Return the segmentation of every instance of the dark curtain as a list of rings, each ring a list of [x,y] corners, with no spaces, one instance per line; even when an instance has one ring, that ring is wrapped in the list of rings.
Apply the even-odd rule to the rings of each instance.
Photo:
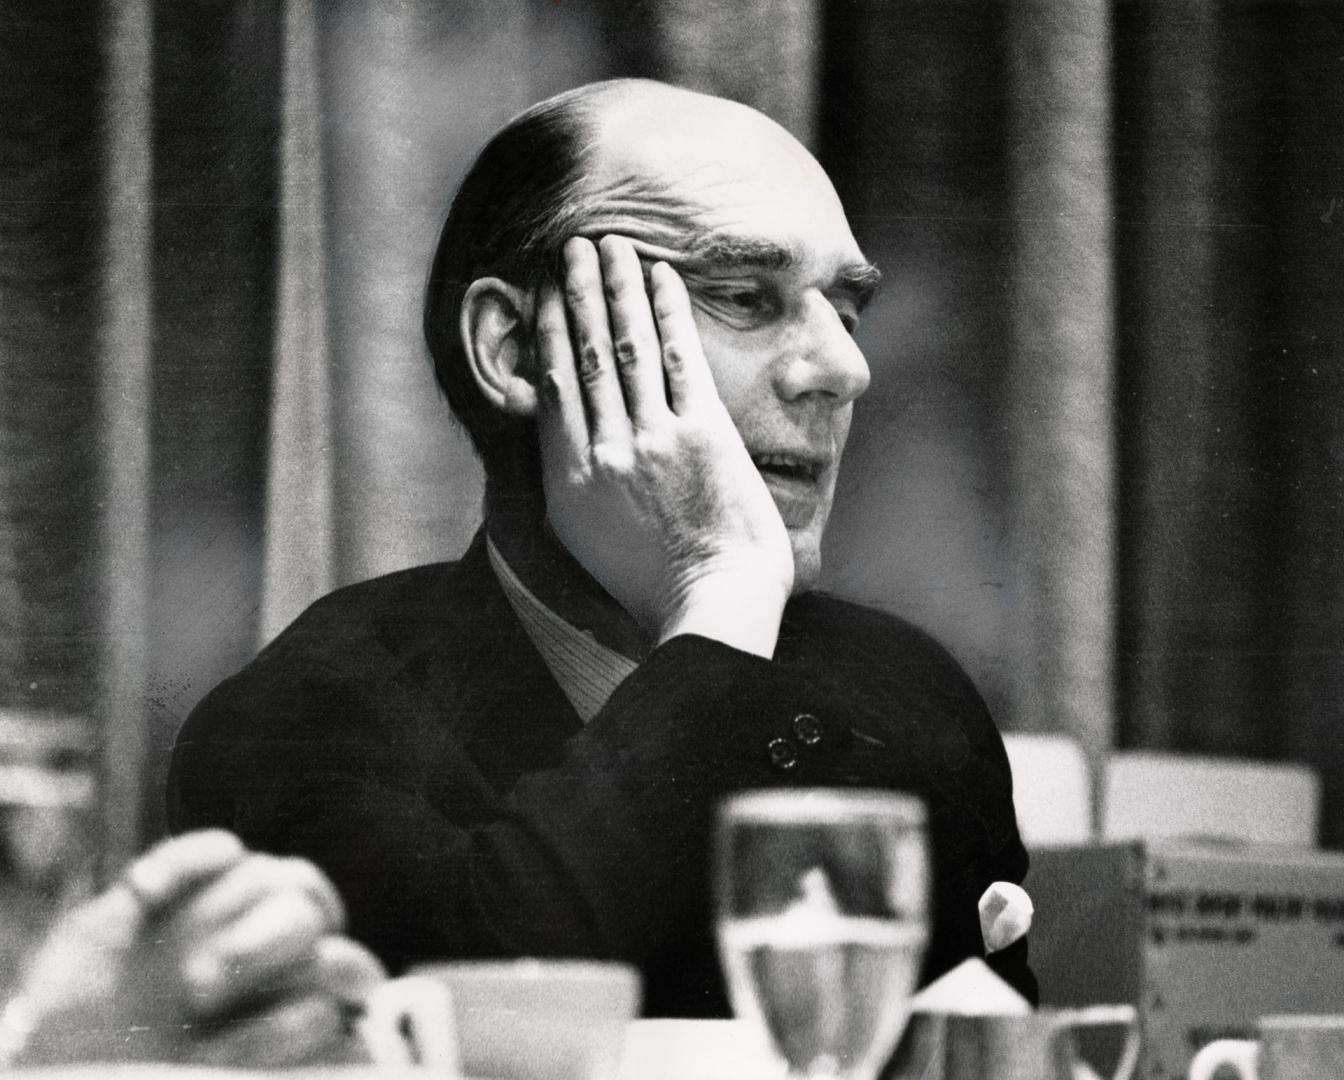
[[[1328,842],[1344,843],[1344,379],[1344,305],[1341,300],[1344,240],[1338,211],[1344,196],[1344,8],[1332,3],[1245,2],[1212,4],[1123,3],[1117,7],[1116,148],[1119,308],[1121,554],[1120,681],[1123,744],[1304,761],[1319,769],[1325,781],[1324,827]]]
[[[104,183],[123,132],[102,114],[109,28],[128,7],[0,1],[0,154],[0,708],[87,715],[101,725],[140,725],[144,802],[135,840],[156,833],[163,757],[189,707],[318,591],[369,574],[457,552],[477,524],[480,474],[431,385],[414,328],[421,276],[447,197],[481,141],[518,108],[569,85],[618,74],[648,74],[742,98],[774,115],[812,146],[832,174],[862,243],[888,280],[861,333],[875,381],[858,412],[827,550],[826,587],[912,617],[946,642],[971,670],[1005,727],[1073,731],[1094,754],[1115,744],[1304,760],[1326,777],[1326,839],[1344,843],[1344,591],[1340,342],[1344,5],[1236,0],[994,4],[827,0],[396,3],[146,2],[151,86],[147,378],[144,393],[144,630],[104,621],[109,544],[107,462],[124,460],[107,421],[108,349],[100,334],[115,265],[102,240],[121,216]],[[146,641],[137,710],[119,710],[106,691],[109,644],[125,636]]]
[[[96,639],[98,505],[98,266],[103,213],[100,195],[98,90],[100,82],[99,23],[82,3],[30,3],[0,7],[0,199],[0,710],[32,710],[74,716],[88,715],[96,704],[97,657],[84,647]]]

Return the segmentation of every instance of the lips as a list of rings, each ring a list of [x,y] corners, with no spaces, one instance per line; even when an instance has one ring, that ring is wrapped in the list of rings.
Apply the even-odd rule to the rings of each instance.
[[[773,452],[752,454],[752,461],[762,474],[813,485],[819,481],[828,463],[826,458],[816,455],[805,455],[792,453]]]
[[[752,460],[765,481],[787,528],[805,528],[813,519],[822,503],[823,489],[822,481],[830,465],[830,455],[774,451],[751,454]]]

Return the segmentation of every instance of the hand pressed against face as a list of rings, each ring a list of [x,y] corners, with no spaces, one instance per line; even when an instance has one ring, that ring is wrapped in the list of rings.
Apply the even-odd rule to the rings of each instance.
[[[752,111],[729,102],[671,91],[613,109],[603,120],[585,188],[596,210],[582,230],[592,238],[614,233],[629,238],[643,259],[666,261],[680,273],[690,295],[696,325],[720,397],[765,482],[788,531],[795,562],[795,590],[813,585],[820,568],[820,547],[855,400],[870,381],[866,362],[850,336],[879,278],[859,250],[831,184],[813,158],[782,129]]]

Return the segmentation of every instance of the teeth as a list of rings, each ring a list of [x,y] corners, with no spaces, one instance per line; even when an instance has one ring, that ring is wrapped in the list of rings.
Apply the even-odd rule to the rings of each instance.
[[[798,474],[809,479],[815,479],[820,471],[820,467],[811,461],[789,454],[775,453],[753,454],[752,459],[758,468],[769,468],[785,470],[791,473]]]

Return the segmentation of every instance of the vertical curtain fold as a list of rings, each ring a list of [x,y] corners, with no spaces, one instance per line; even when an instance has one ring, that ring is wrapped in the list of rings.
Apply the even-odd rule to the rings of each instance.
[[[87,151],[99,141],[100,22],[97,7],[78,3],[6,2],[0,3],[0,281],[0,710],[90,719],[97,704],[98,665],[91,645],[97,634],[99,461],[106,450],[98,443],[98,251],[102,215],[97,156]]]
[[[199,697],[254,656],[258,632],[264,557],[263,533],[277,238],[281,23],[277,6],[263,0],[192,4],[153,0],[151,38],[153,77],[151,260],[152,309],[150,438],[153,449],[149,500],[149,670],[146,706],[144,829],[152,837],[164,828],[162,779],[178,728]]]
[[[1276,137],[1268,149],[1274,158],[1273,279],[1279,286],[1272,307],[1280,323],[1277,442],[1283,470],[1275,502],[1275,590],[1269,598],[1278,631],[1268,642],[1276,662],[1272,683],[1273,700],[1260,715],[1246,720],[1272,728],[1274,753],[1315,764],[1324,781],[1323,824],[1327,843],[1344,844],[1344,138],[1344,71],[1344,12],[1339,5],[1282,5],[1277,41],[1281,72],[1270,129]]]
[[[102,282],[98,443],[109,451],[102,455],[101,528],[101,626],[98,634],[102,725],[103,863],[110,872],[137,851],[141,835],[141,805],[144,782],[148,552],[150,391],[151,50],[150,0],[109,0],[105,13],[106,69],[103,117],[105,217]]]
[[[331,589],[335,581],[332,453],[334,438],[326,300],[327,268],[321,105],[316,16],[312,0],[288,0],[285,4],[279,162],[278,280],[269,417],[265,521],[265,568],[261,599],[260,644],[267,643],[315,599]]]
[[[422,1],[395,5],[334,4],[324,9],[322,63],[326,130],[330,324],[335,436],[336,577],[343,583],[454,555],[464,547],[480,519],[481,479],[476,461],[433,382],[419,326],[425,273],[453,185],[490,131],[528,103],[527,5],[519,1],[440,5]],[[499,76],[504,71],[518,72],[516,82]]]
[[[1233,366],[1215,297],[1226,294],[1218,270],[1229,227],[1243,232],[1247,221],[1220,197],[1219,19],[1213,3],[1177,5],[1145,1],[1121,4],[1117,10],[1118,39],[1116,168],[1118,180],[1119,380],[1121,529],[1120,683],[1125,741],[1135,745],[1164,745],[1191,707],[1184,688],[1197,684],[1200,693],[1244,699],[1248,672],[1235,654],[1173,647],[1202,622],[1197,608],[1214,597],[1207,570],[1219,554],[1206,551],[1201,535],[1218,542],[1209,517],[1227,514],[1231,500],[1210,499],[1209,475],[1216,460],[1227,455],[1238,437],[1236,415],[1242,405],[1227,395]]]
[[[1106,0],[1083,0],[1065,5],[1025,0],[1009,7],[1007,16],[1012,264],[1011,304],[1014,347],[1008,378],[1011,471],[1010,547],[1016,564],[1016,615],[1004,642],[1022,679],[1008,724],[1015,728],[1071,731],[1096,765],[1111,743],[1114,719],[1113,655],[1114,589],[1113,305],[1110,162],[1110,11]]]
[[[1006,485],[995,464],[1007,453],[1000,409],[1008,355],[1006,170],[1003,161],[1003,46],[1000,10],[965,0],[916,5],[862,0],[825,7],[819,159],[834,180],[860,244],[885,275],[882,290],[864,316],[857,337],[872,370],[872,384],[857,404],[823,559],[823,587],[907,617],[945,643],[968,668],[997,718],[1008,716],[1018,675],[1001,657],[1002,626],[1014,570],[1003,556]]]
[[[652,61],[656,75],[674,83],[743,102],[772,117],[813,150],[817,140],[817,108],[821,23],[820,0],[739,0],[731,5],[708,0],[667,0],[652,7],[653,36]]]
[[[1169,10],[1163,4],[1138,3],[1121,8],[1127,28],[1118,170],[1128,197],[1119,260],[1122,281],[1123,349],[1120,357],[1122,454],[1120,476],[1125,505],[1121,661],[1126,743],[1253,756],[1276,753],[1265,713],[1273,707],[1276,492],[1281,482],[1276,408],[1280,319],[1271,309],[1266,285],[1280,271],[1267,256],[1275,163],[1267,154],[1273,73],[1278,64],[1272,5],[1212,4]]]

